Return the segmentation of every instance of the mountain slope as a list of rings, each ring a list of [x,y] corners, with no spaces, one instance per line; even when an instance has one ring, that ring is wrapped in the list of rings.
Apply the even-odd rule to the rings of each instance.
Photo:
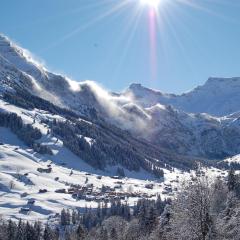
[[[207,113],[211,115],[218,116],[224,116],[239,111],[240,107],[240,78],[209,78],[207,82],[202,86],[200,86],[188,92],[181,95],[170,94],[166,94],[155,90],[146,88],[139,84],[133,84],[122,94],[125,96],[129,96],[137,103],[144,107],[150,107],[158,103],[166,105],[171,105],[176,108],[183,111],[193,113]]]
[[[211,159],[220,159],[240,153],[239,140],[240,133],[239,126],[239,114],[237,113],[224,117],[213,116],[206,114],[195,114],[186,112],[209,112],[218,111],[217,115],[224,113],[237,112],[239,93],[239,79],[210,79],[204,86],[199,87],[188,93],[181,95],[167,94],[143,87],[139,84],[133,84],[123,93],[109,93],[95,83],[90,81],[78,83],[58,74],[52,73],[31,58],[28,52],[15,44],[5,37],[0,36],[0,66],[2,97],[6,102],[29,109],[37,109],[47,111],[51,114],[56,114],[65,118],[65,122],[57,122],[54,127],[51,122],[47,122],[53,133],[59,135],[68,147],[76,154],[82,152],[86,161],[95,160],[96,167],[103,168],[109,164],[126,164],[132,169],[138,170],[139,166],[150,169],[149,160],[153,165],[156,158],[162,164],[168,163],[180,167],[189,167],[196,158]],[[99,138],[91,148],[85,147],[85,142],[76,135],[81,135],[94,139]],[[84,118],[95,125],[90,126],[79,124],[78,117]],[[98,158],[94,157],[94,151],[98,152]],[[70,137],[75,141],[69,141]],[[65,132],[61,131],[61,127]]]

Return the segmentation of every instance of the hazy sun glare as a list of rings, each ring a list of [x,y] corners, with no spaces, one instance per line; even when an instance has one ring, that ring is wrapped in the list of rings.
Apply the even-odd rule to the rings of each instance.
[[[160,5],[161,0],[140,0],[143,5],[147,5],[156,9],[157,7],[158,9],[159,3]]]

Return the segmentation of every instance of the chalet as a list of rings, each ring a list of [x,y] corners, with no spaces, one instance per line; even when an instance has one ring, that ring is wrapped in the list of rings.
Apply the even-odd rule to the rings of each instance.
[[[116,181],[116,184],[122,185],[124,183],[121,181]],[[134,185],[137,187],[139,185]]]
[[[29,194],[25,192],[21,194],[21,197],[25,197]]]
[[[34,205],[35,203],[35,199],[29,199],[27,203],[29,205]]]
[[[164,183],[165,186],[170,187],[171,187],[171,184]]]
[[[112,179],[121,179],[121,177],[119,176],[111,176]]]
[[[85,200],[88,201],[94,201],[95,199],[95,197],[91,195],[86,195]]]
[[[37,171],[41,173],[51,173],[52,172],[52,168],[45,168],[47,169],[41,168],[37,168]]]
[[[147,184],[146,183],[145,188],[149,189],[153,189],[153,186],[155,185],[151,184]]]
[[[55,192],[58,193],[66,193],[66,189],[56,189]]]
[[[168,192],[172,192],[172,187],[165,186],[164,189],[164,190]]]
[[[46,193],[48,191],[45,189],[39,189],[39,193]]]
[[[94,199],[98,202],[101,202],[105,200],[105,197],[103,196],[99,196]]]
[[[93,188],[93,184],[87,184],[86,187],[89,188]]]
[[[163,193],[164,195],[170,193],[167,191],[162,191],[162,195]]]
[[[31,213],[30,212],[30,208],[26,207],[22,207],[20,210],[20,213],[27,214]]]
[[[74,194],[76,192],[76,188],[69,188],[68,191],[69,194]]]

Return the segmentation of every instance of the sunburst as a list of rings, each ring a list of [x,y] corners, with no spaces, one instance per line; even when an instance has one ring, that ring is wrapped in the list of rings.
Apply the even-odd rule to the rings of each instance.
[[[163,0],[140,0],[141,2],[141,4],[148,6],[156,10],[158,9],[162,1]]]

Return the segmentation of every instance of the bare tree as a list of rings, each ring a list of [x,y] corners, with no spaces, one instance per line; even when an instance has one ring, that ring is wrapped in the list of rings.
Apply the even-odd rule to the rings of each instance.
[[[15,186],[15,184],[13,180],[12,179],[9,183],[9,188],[12,190]]]

